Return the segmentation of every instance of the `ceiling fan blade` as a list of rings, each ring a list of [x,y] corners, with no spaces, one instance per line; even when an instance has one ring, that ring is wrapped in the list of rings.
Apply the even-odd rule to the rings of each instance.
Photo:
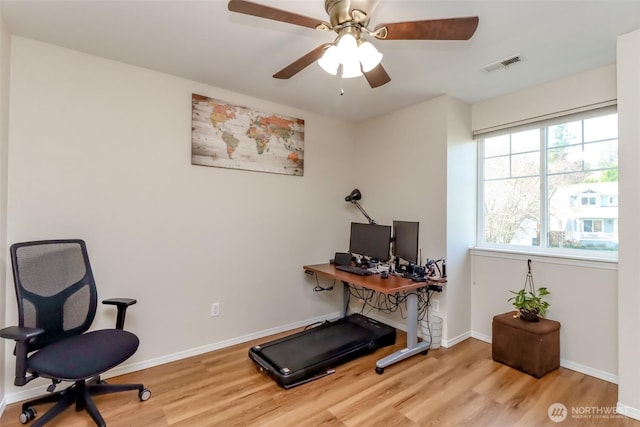
[[[274,78],[281,79],[288,79],[292,77],[299,72],[314,62],[321,58],[324,53],[325,49],[331,45],[330,43],[326,43],[319,46],[305,55],[301,57],[295,61],[273,75]]]
[[[480,18],[476,17],[470,17],[454,18],[401,22],[376,25],[374,32],[375,33],[381,30],[377,38],[388,40],[468,40],[475,32]],[[387,28],[385,37],[383,28]]]
[[[314,29],[320,25],[328,25],[328,24],[318,19],[313,18],[301,15],[291,12],[252,2],[243,0],[230,0],[228,4],[228,8],[230,11],[244,14],[273,20],[292,24]]]
[[[379,64],[374,68],[368,72],[363,73],[369,84],[370,84],[371,88],[375,88],[383,85],[391,81],[391,78],[381,64]]]

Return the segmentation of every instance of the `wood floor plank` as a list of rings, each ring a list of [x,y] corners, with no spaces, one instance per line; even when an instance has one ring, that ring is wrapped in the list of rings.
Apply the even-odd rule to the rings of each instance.
[[[406,346],[406,335],[399,331],[396,344],[337,367],[334,374],[286,391],[260,372],[246,354],[251,346],[269,341],[277,336],[246,343],[114,378],[110,382],[143,382],[152,392],[151,400],[140,402],[136,392],[97,396],[95,402],[110,427],[254,426],[265,427],[294,427],[307,426],[344,427],[489,426],[563,426],[607,426],[640,427],[640,422],[617,414],[583,414],[587,410],[605,412],[616,406],[618,386],[563,368],[553,371],[540,380],[492,360],[490,344],[473,339],[469,339],[451,348],[432,350],[425,356],[419,355],[386,368],[384,374],[378,375],[374,370],[376,360]],[[50,423],[50,427],[93,427],[94,423],[87,414],[70,409]],[[0,427],[22,427],[18,419],[20,404],[8,405],[0,420]],[[567,419],[560,424],[550,421],[547,411],[551,403],[563,403],[568,409]],[[43,415],[47,407],[38,407],[38,413]]]

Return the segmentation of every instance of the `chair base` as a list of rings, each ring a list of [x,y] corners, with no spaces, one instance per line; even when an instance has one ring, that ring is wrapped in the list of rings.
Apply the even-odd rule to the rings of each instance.
[[[32,413],[34,414],[32,407],[38,405],[48,403],[57,403],[34,422],[32,427],[38,427],[43,426],[52,419],[63,412],[69,407],[75,403],[76,411],[86,410],[96,424],[101,427],[105,427],[106,423],[97,408],[91,396],[126,391],[137,390],[140,400],[147,400],[151,393],[141,384],[109,384],[97,377],[88,380],[80,380],[63,390],[23,403],[21,420],[26,413],[26,422],[33,418]]]

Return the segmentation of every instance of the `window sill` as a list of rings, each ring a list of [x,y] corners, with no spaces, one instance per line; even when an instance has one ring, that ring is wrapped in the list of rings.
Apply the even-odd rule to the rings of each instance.
[[[557,264],[612,270],[618,270],[618,260],[613,258],[609,259],[592,257],[586,256],[545,253],[531,251],[488,248],[481,248],[475,247],[470,249],[470,255],[477,256],[499,258],[522,260],[530,259],[535,262]]]

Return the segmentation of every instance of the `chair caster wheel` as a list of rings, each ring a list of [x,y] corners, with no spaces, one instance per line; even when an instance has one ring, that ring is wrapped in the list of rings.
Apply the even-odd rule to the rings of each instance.
[[[145,401],[149,399],[151,397],[151,393],[149,389],[145,388],[139,392],[139,398],[141,401]]]
[[[420,353],[423,355],[427,355],[429,350],[428,349],[423,351]]]
[[[36,417],[37,413],[35,409],[31,407],[29,407],[21,413],[19,417],[20,423],[25,424],[32,420]]]
[[[376,367],[375,370],[376,373],[380,375],[382,375],[384,372],[384,368]]]

